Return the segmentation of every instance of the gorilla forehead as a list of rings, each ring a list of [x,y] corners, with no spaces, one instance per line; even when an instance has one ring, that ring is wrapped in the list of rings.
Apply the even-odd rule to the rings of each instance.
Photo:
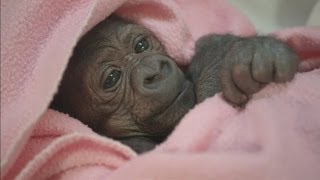
[[[104,61],[117,61],[122,60],[119,58],[131,53],[133,53],[134,43],[136,39],[142,36],[151,36],[150,32],[143,27],[115,17],[114,17],[104,21],[103,21],[96,26],[80,39],[77,46],[74,51],[77,59],[81,58],[84,62],[91,63],[93,62],[88,62],[88,58],[92,60],[96,59],[97,62]]]

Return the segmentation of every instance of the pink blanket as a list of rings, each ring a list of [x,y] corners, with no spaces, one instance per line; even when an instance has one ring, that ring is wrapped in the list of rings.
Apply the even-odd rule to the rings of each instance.
[[[48,109],[49,104],[56,90],[73,47],[81,35],[107,16],[114,12],[121,16],[135,21],[150,29],[162,41],[170,55],[176,58],[180,65],[188,64],[193,52],[194,41],[202,35],[210,32],[221,33],[231,33],[246,36],[256,32],[246,17],[223,0],[205,0],[201,1],[181,0],[58,0],[51,1],[38,0],[1,0],[1,7],[1,179],[177,179],[298,179],[318,180],[320,175],[320,27],[303,27],[289,29],[274,33],[278,37],[287,42],[297,51],[302,59],[301,71],[292,82],[280,85],[272,84],[254,96],[244,111],[239,111],[226,104],[218,94],[197,106],[185,116],[168,140],[149,153],[138,156],[129,148],[115,141],[98,135],[78,121],[64,114]]]

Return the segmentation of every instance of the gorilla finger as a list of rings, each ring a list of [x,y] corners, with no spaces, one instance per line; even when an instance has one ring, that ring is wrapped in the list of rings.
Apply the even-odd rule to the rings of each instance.
[[[241,106],[247,103],[249,99],[249,98],[234,86],[234,84],[229,84],[229,86],[223,86],[222,90],[223,92],[223,97],[224,97],[226,101],[230,102],[232,104],[239,106]]]
[[[252,61],[251,70],[252,75],[253,79],[257,81],[257,82],[266,83],[273,81],[274,71],[273,73],[274,68],[273,59],[275,58],[272,53],[265,53],[261,52],[261,54],[259,50],[256,50],[256,52],[254,56],[254,60]]]
[[[239,106],[244,104],[248,101],[248,97],[239,90],[235,85],[232,79],[232,76],[230,70],[227,68],[223,68],[220,74],[220,77],[223,95],[226,100],[231,103]]]
[[[281,47],[281,50],[287,55],[285,56],[277,57],[277,59],[274,63],[275,69],[275,76],[274,78],[275,82],[285,82],[290,80],[293,79],[294,76],[297,71],[298,67],[299,60],[297,56],[292,52],[288,49],[282,49]]]
[[[260,90],[260,85],[259,83],[254,81],[252,77],[251,70],[251,64],[253,60],[254,57],[255,47],[250,41],[246,40],[247,41],[242,41],[235,43],[234,48],[233,46],[233,51],[226,56],[226,58],[229,62],[233,62],[232,67],[231,65],[232,71],[232,78],[237,87],[243,92],[248,95],[252,94]]]
[[[259,91],[261,89],[261,85],[252,78],[250,67],[250,64],[235,64],[232,70],[232,72],[233,80],[238,88],[243,92],[248,95],[252,94]]]

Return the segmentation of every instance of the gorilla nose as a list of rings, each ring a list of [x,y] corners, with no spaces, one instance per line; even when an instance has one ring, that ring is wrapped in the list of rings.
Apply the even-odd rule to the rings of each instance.
[[[140,83],[136,84],[145,90],[148,89],[156,89],[160,86],[164,84],[161,83],[166,80],[169,76],[171,71],[171,66],[169,61],[164,58],[155,58],[151,56],[147,56],[142,59],[138,65],[137,65],[135,74],[132,76],[136,76],[136,80]]]
[[[141,73],[144,85],[148,85],[153,84],[159,82],[164,79],[166,74],[167,74],[169,67],[167,66],[169,66],[167,61],[156,60],[149,63],[147,63],[144,65],[144,69],[142,73]]]
[[[165,79],[169,72],[169,62],[165,60],[161,59],[148,58],[144,58],[141,62],[141,67],[139,76],[143,82],[143,85],[148,88],[152,88],[158,83]]]

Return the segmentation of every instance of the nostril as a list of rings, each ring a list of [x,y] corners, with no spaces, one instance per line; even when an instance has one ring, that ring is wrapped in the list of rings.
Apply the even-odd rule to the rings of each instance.
[[[160,74],[158,73],[151,75],[145,78],[144,80],[144,84],[151,84],[159,80],[160,78]]]
[[[166,61],[162,61],[160,64],[160,70],[161,74],[165,74],[164,75],[168,74],[170,70],[169,63]]]

